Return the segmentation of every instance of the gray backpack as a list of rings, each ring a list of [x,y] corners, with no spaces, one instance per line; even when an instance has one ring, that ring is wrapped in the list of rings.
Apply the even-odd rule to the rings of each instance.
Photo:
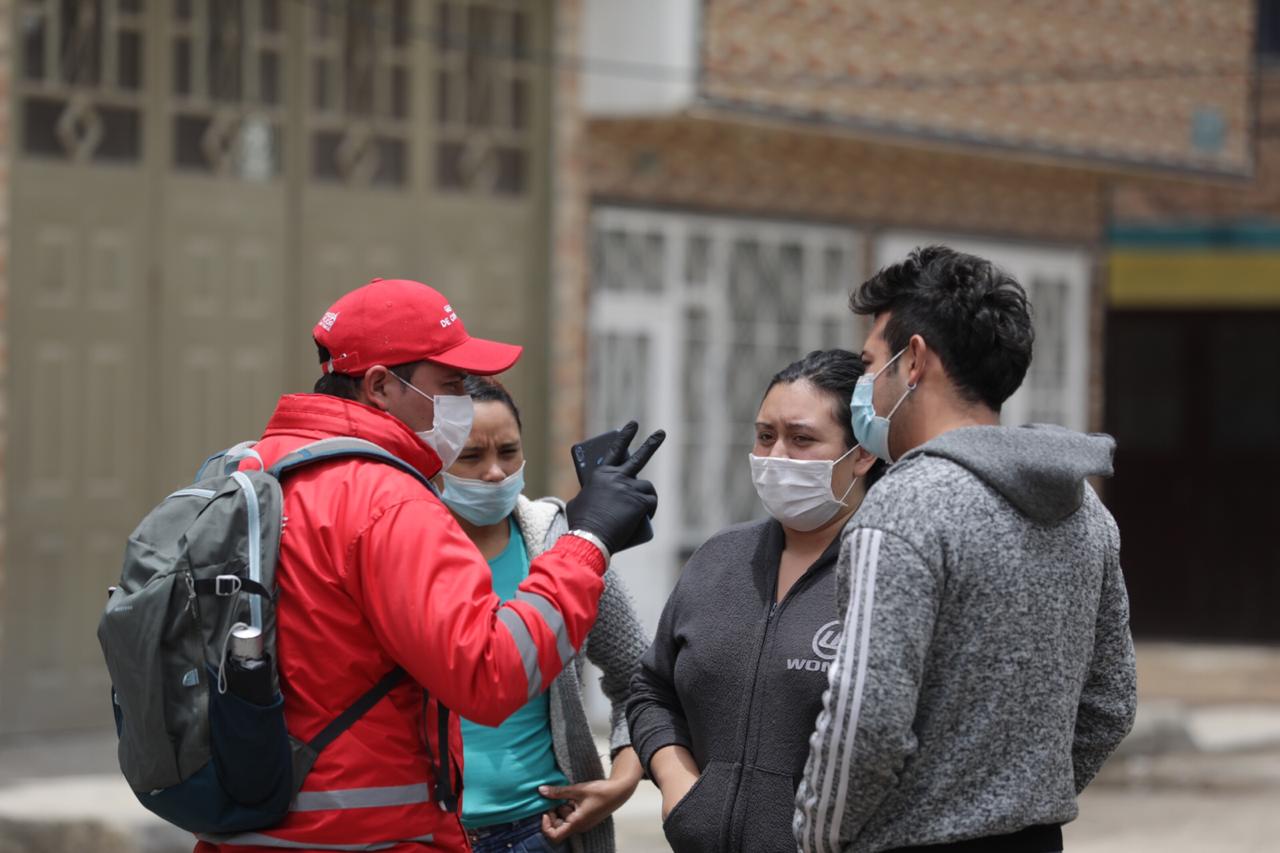
[[[171,823],[197,834],[216,835],[265,828],[280,822],[320,751],[382,698],[405,676],[399,667],[390,672],[314,738],[304,743],[287,735],[276,667],[275,571],[283,526],[281,478],[299,467],[345,457],[365,457],[399,467],[435,491],[428,480],[412,466],[370,442],[352,438],[332,438],[307,444],[266,470],[250,441],[208,459],[191,486],[174,492],[146,516],[128,539],[119,586],[113,587],[97,631],[110,674],[121,771],[143,805]],[[227,690],[227,650],[232,630],[246,625],[259,628],[274,700],[263,706]],[[258,470],[238,470],[244,459],[257,458]]]

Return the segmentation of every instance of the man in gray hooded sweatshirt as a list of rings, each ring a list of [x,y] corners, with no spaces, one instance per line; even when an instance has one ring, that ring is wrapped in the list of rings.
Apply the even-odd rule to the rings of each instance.
[[[1000,427],[999,408],[1020,385],[1030,364],[1033,334],[1026,292],[1012,277],[983,259],[933,245],[868,279],[850,300],[855,313],[875,317],[861,356],[868,368],[852,398],[855,435],[865,449],[894,463],[847,525],[837,568],[837,595],[844,628],[798,794],[794,830],[802,853],[917,850],[1049,853],[1062,850],[1061,825],[1077,816],[1076,798],[1131,727],[1136,705],[1135,670],[1116,524],[1085,478],[1112,474],[1113,439],[1046,426]]]

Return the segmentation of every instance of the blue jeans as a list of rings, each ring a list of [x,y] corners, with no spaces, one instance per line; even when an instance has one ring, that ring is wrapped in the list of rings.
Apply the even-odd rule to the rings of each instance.
[[[467,829],[466,831],[474,853],[562,853],[568,849],[566,845],[553,843],[544,836],[541,830],[542,815],[541,814],[517,822]]]

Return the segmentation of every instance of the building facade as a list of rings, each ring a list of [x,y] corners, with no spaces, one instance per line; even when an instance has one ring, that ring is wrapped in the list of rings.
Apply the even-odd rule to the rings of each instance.
[[[845,308],[849,290],[877,268],[925,242],[942,241],[990,256],[1015,272],[1033,295],[1039,344],[1028,384],[1006,408],[1008,421],[1048,420],[1083,429],[1106,426],[1107,314],[1123,296],[1110,237],[1118,188],[1136,182],[1145,193],[1232,181],[1246,187],[1254,162],[1250,0],[1129,0],[1029,3],[1010,0],[830,0],[0,0],[0,436],[0,734],[103,725],[107,679],[93,630],[129,530],[159,498],[188,479],[206,454],[258,433],[278,393],[309,389],[317,373],[309,329],[332,298],[374,276],[421,278],[448,294],[473,331],[526,344],[526,355],[508,379],[524,411],[532,488],[567,496],[576,489],[566,451],[577,439],[631,417],[670,433],[649,471],[663,494],[653,545],[618,560],[651,627],[687,553],[720,526],[758,514],[746,464],[752,415],[770,375],[813,347],[857,346],[863,329]]]
[[[13,0],[3,5],[6,156],[0,190],[8,194],[5,252],[4,553],[0,596],[0,733],[104,724],[106,677],[94,632],[107,587],[117,576],[124,538],[151,505],[189,479],[209,452],[259,434],[279,393],[310,390],[319,369],[309,330],[333,298],[375,276],[421,278],[447,294],[473,331],[526,344],[528,353],[511,378],[527,407],[531,446],[543,443],[546,414],[547,231],[552,3],[520,0],[360,0]],[[543,454],[534,454],[532,478],[540,478]]]
[[[1260,3],[1257,150],[1256,178],[1229,186],[1126,185],[1115,192],[1110,231],[1105,425],[1118,439],[1117,472],[1108,497],[1122,529],[1126,575],[1134,602],[1133,625],[1139,637],[1274,642],[1280,639],[1274,604],[1280,597],[1280,547],[1272,531],[1278,506],[1274,485],[1280,478],[1280,381],[1280,167],[1280,3]]]
[[[574,206],[586,239],[558,243],[556,260],[575,274],[556,276],[557,304],[586,303],[585,336],[566,323],[555,360],[553,447],[575,430],[598,431],[633,417],[670,435],[650,469],[662,497],[654,546],[618,559],[651,626],[687,554],[723,525],[761,515],[747,467],[755,409],[771,375],[812,348],[860,346],[864,326],[847,311],[847,295],[863,278],[922,244],[943,242],[993,258],[1025,283],[1034,305],[1038,348],[1027,381],[1002,414],[1008,424],[1043,420],[1085,430],[1103,427],[1109,209],[1114,188],[1129,181],[1156,185],[1244,179],[1253,169],[1252,3],[1121,0],[1109,3],[928,2],[658,1],[640,6],[614,0],[577,3],[581,50],[579,159],[574,163],[577,196],[556,201]],[[558,486],[571,488],[566,468]]]

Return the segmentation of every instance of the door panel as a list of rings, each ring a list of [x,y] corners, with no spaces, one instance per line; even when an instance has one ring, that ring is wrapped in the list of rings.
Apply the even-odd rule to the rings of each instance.
[[[136,191],[139,178],[128,169],[109,174],[86,166],[32,165],[15,172],[12,188],[14,209],[23,212],[12,220],[9,434],[6,479],[8,537],[4,594],[0,603],[5,645],[0,660],[0,683],[6,687],[0,706],[0,732],[74,726],[107,715],[106,677],[94,631],[107,588],[117,577],[124,538],[143,511],[148,423],[137,396],[147,387],[147,336],[152,326],[146,295],[145,207]]]
[[[551,37],[549,0],[370,0],[358,3],[300,3],[274,0],[21,0],[14,14],[14,109],[9,276],[5,548],[0,600],[0,734],[107,724],[106,675],[94,633],[106,586],[117,578],[124,540],[143,514],[217,449],[259,435],[279,393],[311,389],[318,372],[310,331],[328,303],[375,274],[432,280],[465,306],[471,330],[536,345],[546,330],[545,164],[549,76],[543,63]],[[531,483],[541,480],[546,358],[531,351],[514,377],[527,417]]]
[[[1107,425],[1117,440],[1116,473],[1105,494],[1119,525],[1135,635],[1154,638],[1272,641],[1280,639],[1280,620],[1275,619],[1274,602],[1280,599],[1280,542],[1273,534],[1277,508],[1276,483],[1280,481],[1280,448],[1274,443],[1280,416],[1280,384],[1259,377],[1275,377],[1280,369],[1280,312],[1116,312],[1108,317]]]
[[[189,482],[201,460],[222,448],[259,436],[279,394],[285,389],[285,209],[283,188],[176,175],[165,182],[165,206],[169,213],[164,228],[163,281],[160,296],[160,391],[161,459],[165,491]]]

